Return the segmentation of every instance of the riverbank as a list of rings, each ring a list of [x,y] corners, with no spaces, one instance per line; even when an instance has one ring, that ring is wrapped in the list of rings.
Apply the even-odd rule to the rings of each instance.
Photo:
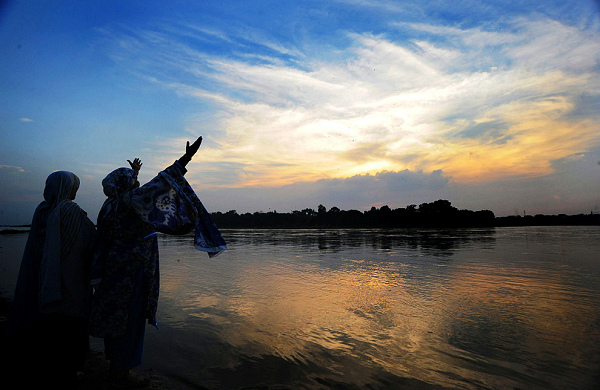
[[[78,387],[81,390],[112,390],[114,387],[109,380],[108,375],[109,367],[109,363],[104,357],[103,353],[99,348],[92,346],[88,353]],[[162,390],[188,390],[190,388],[152,369],[139,368],[135,371],[138,375],[149,379],[149,384],[145,389]],[[8,318],[10,311],[11,301],[0,295],[0,334],[4,336]],[[32,375],[36,375],[36,367],[31,367],[27,371]],[[5,341],[3,337],[0,341],[0,350],[4,350],[3,345]],[[44,379],[40,377],[40,383],[44,383]],[[2,372],[6,369],[5,365],[2,369]]]

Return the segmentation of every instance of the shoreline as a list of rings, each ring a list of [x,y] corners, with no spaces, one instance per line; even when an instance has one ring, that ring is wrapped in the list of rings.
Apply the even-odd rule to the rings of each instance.
[[[101,339],[96,339],[90,336],[90,347],[87,353],[81,378],[76,388],[79,390],[110,390],[115,388],[109,380],[108,375],[110,363],[104,358],[101,348]],[[149,385],[141,389],[166,390],[186,390],[194,388],[203,388],[199,386],[186,386],[172,378],[162,374],[157,370],[153,368],[148,368],[143,365],[132,370],[137,374],[149,380]],[[11,308],[11,301],[0,292],[0,335],[2,335],[0,342],[0,350],[4,350],[4,345],[6,342],[4,337]],[[36,367],[27,367],[26,372],[30,372],[32,375],[36,375]],[[6,365],[3,365],[2,370],[6,370]],[[10,356],[5,356],[4,359],[10,359]],[[40,382],[43,382],[44,378],[40,378]]]

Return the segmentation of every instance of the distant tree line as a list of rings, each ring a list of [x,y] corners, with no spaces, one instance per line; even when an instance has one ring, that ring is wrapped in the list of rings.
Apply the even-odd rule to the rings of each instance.
[[[540,214],[534,215],[520,215],[501,217],[496,218],[496,226],[545,226],[578,225],[600,225],[600,214],[595,214],[592,212],[589,214],[565,215],[567,214],[549,215]]]
[[[297,210],[287,213],[279,213],[275,211],[238,214],[236,210],[231,210],[225,213],[217,212],[211,214],[216,224],[221,228],[365,228],[404,227],[475,227],[494,226],[496,219],[494,213],[489,210],[476,211],[466,210],[460,210],[452,206],[450,201],[441,199],[436,201],[419,205],[410,205],[405,208],[392,209],[386,205],[379,208],[372,207],[369,211],[347,210],[341,210],[337,207],[332,207],[328,211],[324,205],[319,205],[317,210],[311,209]]]
[[[316,210],[308,208],[287,213],[279,213],[275,211],[238,214],[236,210],[231,210],[227,212],[214,212],[210,214],[219,228],[344,228],[431,227],[477,227],[512,226],[600,225],[600,214],[588,214],[568,215],[564,214],[554,215],[519,215],[503,217],[496,217],[492,211],[488,210],[475,211],[467,210],[460,210],[452,206],[450,201],[441,199],[430,203],[423,203],[418,206],[413,204],[403,208],[392,209],[386,205],[379,208],[372,207],[369,211],[347,210],[341,210],[337,207],[333,207],[328,210],[321,204]],[[0,234],[25,233],[28,229],[0,229]],[[22,225],[23,228],[31,225]]]

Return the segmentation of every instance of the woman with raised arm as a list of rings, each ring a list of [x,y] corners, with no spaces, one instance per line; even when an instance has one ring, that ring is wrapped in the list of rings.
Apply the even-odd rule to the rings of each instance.
[[[186,166],[197,151],[202,141],[201,136],[191,145],[187,143],[184,155],[146,184],[140,187],[137,176],[142,164],[138,157],[132,162],[128,160],[131,168],[119,168],[107,175],[102,184],[107,199],[99,212],[98,221],[98,238],[92,269],[92,284],[95,290],[92,306],[90,334],[104,339],[106,358],[111,362],[111,379],[122,385],[133,387],[146,385],[147,381],[132,374],[130,370],[141,365],[145,327],[146,322],[156,325],[156,314],[159,291],[159,270],[157,232],[169,234],[186,234],[194,230],[194,246],[212,257],[226,249],[225,243],[210,216],[184,177],[187,171]]]

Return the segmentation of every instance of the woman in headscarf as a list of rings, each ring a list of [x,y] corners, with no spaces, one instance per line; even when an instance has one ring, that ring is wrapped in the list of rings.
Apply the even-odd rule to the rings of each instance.
[[[79,187],[79,178],[71,172],[57,171],[47,177],[44,193],[44,201],[39,204],[34,213],[18,276],[12,309],[8,325],[7,336],[13,348],[15,368],[11,373],[20,374],[30,365],[43,374],[50,384],[59,384],[63,387],[75,386],[77,372],[82,369],[88,346],[87,322],[91,297],[91,289],[89,285],[95,227],[86,214],[73,200]],[[22,382],[33,378],[25,374],[21,378]]]
[[[156,326],[156,314],[159,291],[159,270],[157,232],[169,234],[185,234],[195,230],[194,243],[196,248],[207,252],[211,257],[226,249],[226,245],[208,213],[184,177],[187,164],[197,151],[202,141],[200,136],[192,145],[187,143],[185,154],[148,183],[140,187],[136,177],[142,164],[137,158],[132,162],[128,160],[131,168],[118,168],[106,176],[102,183],[104,192],[107,198],[98,216],[98,242],[94,256],[92,274],[92,284],[95,290],[92,306],[90,334],[104,339],[106,357],[111,363],[111,379],[122,385],[133,387],[145,385],[146,381],[132,374],[131,369],[141,365],[146,321]]]

